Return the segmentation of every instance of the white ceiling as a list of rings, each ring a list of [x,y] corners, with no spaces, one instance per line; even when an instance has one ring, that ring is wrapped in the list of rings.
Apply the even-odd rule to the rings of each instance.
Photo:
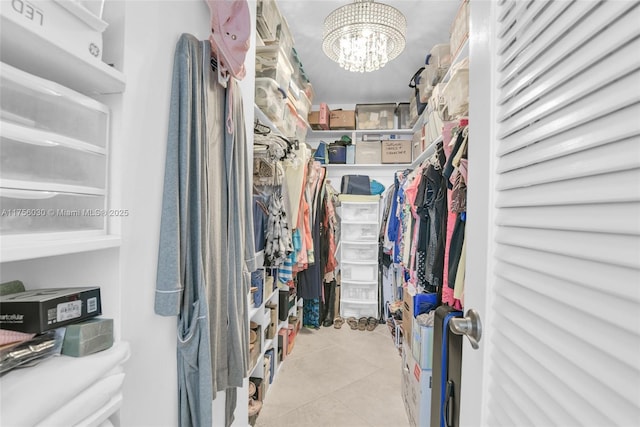
[[[324,19],[333,10],[353,0],[278,0],[278,5],[282,14],[287,20],[295,41],[295,47],[316,93],[313,103],[327,102],[331,108],[332,104],[344,104],[390,102],[408,102],[411,91],[408,86],[409,81],[415,72],[423,65],[426,56],[433,45],[441,43],[448,43],[450,25],[454,18],[460,3],[454,0],[379,0],[400,10],[407,18],[407,38],[405,51],[381,69],[370,73],[356,73],[343,70],[338,64],[330,60],[322,51],[322,35]]]

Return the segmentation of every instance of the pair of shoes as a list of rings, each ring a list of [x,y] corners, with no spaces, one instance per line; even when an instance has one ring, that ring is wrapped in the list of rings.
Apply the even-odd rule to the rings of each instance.
[[[378,324],[378,320],[377,319],[373,317],[370,317],[367,319],[367,323],[366,327],[367,331],[372,331],[376,328]]]
[[[250,417],[253,416],[257,415],[260,411],[262,407],[262,402],[251,398],[249,400],[248,414]]]
[[[355,317],[349,317],[348,319],[347,317],[347,322],[352,330],[357,330],[358,328],[358,323]]]
[[[333,325],[334,323],[334,328],[339,329],[341,328],[343,323],[344,323],[344,319],[341,317],[339,316],[334,320]]]
[[[368,318],[366,317],[360,317],[362,318],[358,319],[358,330],[363,331],[366,329],[368,321]]]
[[[255,383],[251,381],[249,381],[249,396],[250,398],[255,395],[255,394],[257,390]]]

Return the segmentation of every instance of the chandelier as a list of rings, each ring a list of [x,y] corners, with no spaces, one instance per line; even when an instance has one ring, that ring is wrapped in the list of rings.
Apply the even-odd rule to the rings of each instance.
[[[371,72],[383,67],[402,52],[405,46],[406,19],[402,13],[394,7],[371,0],[355,0],[353,3],[340,7],[329,14],[324,22],[323,43],[323,50],[328,57],[339,64],[344,69],[354,72]]]

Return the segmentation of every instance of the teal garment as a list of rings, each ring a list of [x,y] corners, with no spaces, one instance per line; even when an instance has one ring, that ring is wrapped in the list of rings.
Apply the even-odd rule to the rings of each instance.
[[[174,60],[166,156],[155,297],[155,312],[162,316],[178,316],[177,368],[178,380],[179,426],[184,427],[212,425],[212,412],[211,403],[213,399],[210,342],[205,280],[203,264],[203,238],[202,180],[204,132],[203,113],[204,106],[203,91],[203,78],[208,69],[203,68],[203,46],[194,36],[183,34],[177,43]]]

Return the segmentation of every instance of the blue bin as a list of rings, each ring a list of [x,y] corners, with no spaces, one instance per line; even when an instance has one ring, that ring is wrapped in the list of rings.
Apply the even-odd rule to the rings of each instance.
[[[342,145],[332,144],[328,148],[329,164],[346,164],[346,160],[347,152],[346,146]]]
[[[420,314],[427,313],[437,308],[438,302],[438,293],[418,293],[414,296],[414,300],[413,309],[414,309],[413,316],[416,317]]]

